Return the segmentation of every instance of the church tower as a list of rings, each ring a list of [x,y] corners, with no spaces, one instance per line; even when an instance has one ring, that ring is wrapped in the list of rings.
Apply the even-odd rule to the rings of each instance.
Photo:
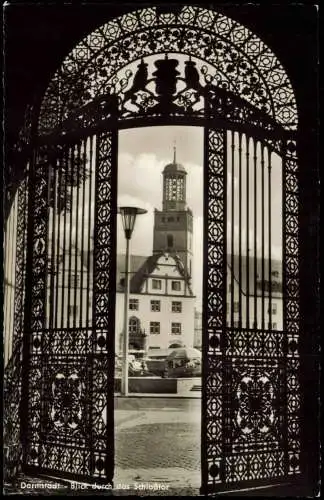
[[[174,155],[173,162],[165,166],[163,173],[163,190],[162,211],[155,209],[153,244],[153,253],[167,252],[171,255],[179,257],[187,274],[191,277],[192,275],[193,216],[191,211],[186,205],[186,179],[187,173],[184,167],[176,161],[176,149],[174,146]]]

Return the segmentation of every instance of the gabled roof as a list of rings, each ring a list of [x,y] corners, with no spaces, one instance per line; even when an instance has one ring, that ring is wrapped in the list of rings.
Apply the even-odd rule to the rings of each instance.
[[[130,293],[139,293],[147,275],[153,272],[162,253],[149,256],[130,255]],[[241,281],[240,278],[240,259],[238,255],[234,255],[232,260],[232,254],[227,254],[227,264],[230,271],[233,264],[234,273],[234,279],[237,284],[241,283],[240,289],[245,296],[248,292],[247,267],[249,267],[249,296],[255,295],[255,263],[253,255],[248,261],[245,255],[241,255]],[[282,261],[273,259],[271,261],[271,271],[272,297],[282,297],[282,283],[283,279],[282,272]],[[125,254],[117,254],[116,263],[116,292],[124,292],[124,287],[121,281],[125,276]],[[262,258],[256,258],[256,272],[257,270],[256,282],[257,286],[256,291],[256,296],[262,296]],[[179,257],[175,255],[174,257],[179,274],[187,281],[187,287],[192,295],[190,280],[186,277],[185,270]],[[264,295],[268,297],[269,265],[269,259],[264,258],[264,263]],[[88,258],[88,254],[84,251],[83,260],[84,269],[87,270]],[[91,251],[89,257],[92,266],[93,254]]]
[[[130,269],[130,293],[140,293],[143,284],[148,275],[152,274],[157,265],[159,259],[163,253],[158,253],[148,257],[142,256],[131,256]],[[123,280],[125,277],[125,254],[117,254],[116,291],[119,292],[123,292],[124,290]],[[193,295],[189,280],[185,275],[183,267],[180,259],[174,257],[176,266],[179,273],[186,281],[190,295]]]

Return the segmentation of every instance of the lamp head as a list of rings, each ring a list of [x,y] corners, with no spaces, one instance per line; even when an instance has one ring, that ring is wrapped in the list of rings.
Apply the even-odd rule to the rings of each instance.
[[[123,226],[125,234],[126,239],[130,239],[135,225],[136,216],[138,215],[147,213],[147,210],[141,208],[135,207],[119,207],[118,212],[119,213],[121,214]]]

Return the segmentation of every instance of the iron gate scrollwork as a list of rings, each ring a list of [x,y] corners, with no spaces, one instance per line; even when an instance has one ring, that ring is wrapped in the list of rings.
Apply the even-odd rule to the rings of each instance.
[[[20,184],[13,201],[12,206],[13,221],[9,215],[7,224],[5,249],[12,255],[14,265],[9,272],[5,268],[5,310],[12,314],[12,321],[11,325],[4,321],[6,327],[4,357],[5,364],[4,383],[4,433],[3,437],[4,449],[4,458],[6,465],[4,475],[6,480],[13,477],[22,469],[22,457],[23,451],[20,440],[20,408],[22,393],[22,361],[23,357],[22,346],[22,340],[24,328],[25,277],[26,273],[27,237],[27,214],[29,165],[27,165],[24,174],[24,179]],[[10,225],[17,230],[14,236],[10,230]],[[11,306],[6,301],[11,295]],[[5,264],[8,264],[7,259],[8,253],[5,258]],[[8,294],[8,287],[12,293]],[[10,235],[14,238],[10,241]]]
[[[26,470],[95,481],[112,481],[114,457],[113,438],[114,328],[116,176],[117,172],[117,133],[120,128],[159,124],[183,124],[205,126],[205,248],[202,455],[202,492],[211,492],[286,481],[300,474],[299,366],[298,195],[296,145],[294,135],[297,125],[296,105],[293,90],[284,69],[269,48],[246,28],[218,13],[204,9],[183,6],[176,12],[165,14],[151,7],[127,14],[94,31],[71,52],[50,82],[42,103],[38,126],[38,147],[31,173],[29,217],[32,243],[29,274],[25,344],[25,399],[28,409],[23,428]],[[282,157],[283,249],[282,263],[283,328],[277,329],[265,325],[264,303],[262,307],[262,325],[249,323],[249,300],[246,305],[248,322],[242,325],[243,299],[239,299],[240,322],[234,326],[231,303],[232,322],[227,325],[228,213],[228,173],[235,170],[228,131],[238,133],[238,163],[241,172],[243,159],[242,136],[246,134],[245,144],[253,143],[254,151],[245,146],[245,157],[262,176],[262,198],[264,202],[264,177],[266,157],[271,171],[271,150]],[[72,217],[81,223],[80,233],[75,234],[75,249],[72,243]],[[262,262],[262,299],[265,295],[265,270]],[[136,62],[137,68],[134,76],[127,66]],[[269,278],[269,305],[271,310],[272,282]],[[187,58],[181,71],[177,57]],[[155,68],[150,72],[148,61],[153,56]],[[257,169],[257,141],[261,163]],[[268,270],[271,276],[271,249]],[[256,285],[256,267],[253,279]]]
[[[71,284],[71,269],[76,270],[72,263],[71,247],[63,248],[70,261],[70,268],[62,271],[57,260],[56,274],[57,280],[54,287],[49,286],[48,276],[53,269],[50,264],[57,258],[49,259],[49,248],[50,190],[51,182],[49,178],[53,161],[58,162],[58,176],[62,176],[65,162],[67,176],[71,173],[75,159],[68,153],[77,150],[69,145],[42,146],[39,150],[34,168],[33,190],[35,194],[31,216],[34,222],[33,233],[30,336],[28,379],[28,406],[24,439],[26,448],[25,464],[29,472],[46,473],[58,477],[62,475],[75,479],[102,482],[112,481],[113,462],[114,458],[112,409],[113,405],[113,389],[110,384],[113,379],[114,361],[113,311],[114,307],[113,296],[109,293],[114,259],[114,222],[111,207],[113,200],[112,170],[116,168],[115,162],[116,148],[114,132],[107,132],[90,139],[95,144],[94,181],[95,202],[93,235],[88,236],[94,239],[93,280],[92,287],[88,283],[86,290],[79,290],[85,309],[92,308],[92,313],[76,318],[75,310],[72,325],[67,314],[61,319],[61,312],[55,303],[59,291],[60,305],[65,300],[70,301],[70,289],[68,299],[62,285],[63,275],[68,271],[68,289],[73,288],[76,295],[76,285]],[[54,206],[59,216],[61,209],[57,202]],[[59,189],[53,197],[59,198]],[[88,266],[87,275],[91,272]],[[89,246],[85,249],[90,252]]]
[[[262,317],[263,328],[241,322],[237,325],[226,320],[226,311],[229,307],[226,300],[228,282],[226,278],[227,223],[226,182],[230,168],[226,152],[227,142],[226,131],[210,128],[206,130],[205,156],[208,168],[205,179],[208,187],[208,198],[205,209],[205,225],[207,273],[205,278],[204,295],[207,305],[204,322],[206,335],[204,348],[203,421],[202,433],[203,489],[205,493],[269,484],[269,480],[286,481],[301,473],[300,454],[300,426],[299,343],[298,210],[297,160],[295,142],[287,139],[280,141],[282,149],[283,235],[283,328],[276,331],[265,325],[263,310]],[[261,303],[264,310],[264,295]],[[260,167],[265,168],[263,160]],[[271,291],[269,306],[271,309]]]

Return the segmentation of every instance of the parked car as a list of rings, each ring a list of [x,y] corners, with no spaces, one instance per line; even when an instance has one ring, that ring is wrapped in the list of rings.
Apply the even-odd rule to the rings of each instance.
[[[162,377],[164,376],[165,368],[165,363],[166,359],[167,358],[164,357],[160,358],[148,358],[146,361],[147,368],[150,373],[155,376],[158,376]]]
[[[165,364],[165,369],[164,376],[172,378],[191,377],[196,377],[201,376],[202,370],[202,357],[201,352],[196,349],[192,348],[177,348],[172,351],[166,359]]]

